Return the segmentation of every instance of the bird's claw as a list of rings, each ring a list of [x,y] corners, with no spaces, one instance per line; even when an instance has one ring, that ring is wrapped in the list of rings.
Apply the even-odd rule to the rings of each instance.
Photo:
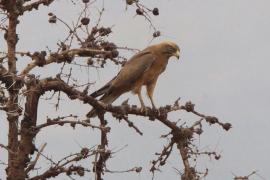
[[[159,115],[160,115],[160,113],[159,109],[155,108],[157,107],[152,107],[152,111]]]
[[[148,109],[144,106],[143,105],[140,109],[140,111],[141,113],[147,110]]]

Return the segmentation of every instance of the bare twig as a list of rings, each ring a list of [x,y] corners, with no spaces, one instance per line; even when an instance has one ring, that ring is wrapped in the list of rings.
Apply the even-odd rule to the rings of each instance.
[[[30,162],[29,166],[26,168],[25,172],[27,173],[31,171],[33,169],[34,169],[35,166],[40,156],[47,144],[48,143],[45,143],[41,146],[40,151],[39,149],[36,157],[34,160],[35,161]]]
[[[2,148],[13,154],[15,154],[15,152],[14,152],[9,148],[6,146],[2,144],[0,144],[0,148]]]

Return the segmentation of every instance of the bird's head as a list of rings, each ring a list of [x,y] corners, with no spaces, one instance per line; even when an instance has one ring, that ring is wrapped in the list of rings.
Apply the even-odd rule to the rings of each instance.
[[[162,53],[168,57],[169,58],[173,56],[175,56],[178,60],[180,56],[180,50],[179,46],[175,43],[171,41],[165,41],[161,43],[161,45]]]

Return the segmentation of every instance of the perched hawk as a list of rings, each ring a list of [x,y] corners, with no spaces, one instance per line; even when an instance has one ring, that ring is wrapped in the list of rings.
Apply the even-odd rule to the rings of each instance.
[[[153,99],[153,94],[156,83],[159,76],[165,70],[168,63],[169,58],[173,56],[177,57],[179,60],[180,49],[178,45],[173,42],[169,41],[165,41],[158,44],[152,45],[143,50],[136,54],[129,60],[115,77],[101,88],[90,95],[93,97],[97,97],[102,95],[100,101],[106,104],[110,104],[115,101],[118,97],[127,92],[131,91],[135,94],[137,94],[141,104],[141,108],[144,109],[145,107],[141,94],[141,88],[145,85],[147,90],[147,94],[151,101],[152,108],[156,108]],[[93,108],[87,115],[87,117],[93,117],[96,115],[96,111]]]

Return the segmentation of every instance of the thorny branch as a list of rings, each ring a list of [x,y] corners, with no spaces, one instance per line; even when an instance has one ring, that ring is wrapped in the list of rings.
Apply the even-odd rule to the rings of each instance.
[[[28,74],[31,70],[37,66],[42,66],[47,65],[53,63],[71,62],[76,54],[77,56],[82,57],[89,57],[94,56],[97,54],[101,54],[110,53],[107,51],[91,49],[82,48],[80,49],[72,49],[64,51],[60,53],[53,53],[49,55],[48,59],[45,59],[46,54],[42,56],[42,52],[31,55],[30,55],[33,60],[35,60],[35,61],[27,65],[28,66],[24,68],[24,70],[19,74],[24,75]]]
[[[84,159],[86,159],[100,152],[99,150],[95,150],[92,148],[82,148],[80,152],[78,153],[71,154],[63,158],[57,162],[55,162],[51,159],[44,155],[43,155],[41,151],[37,152],[39,153],[46,159],[50,162],[52,163],[52,164],[51,168],[39,175],[30,178],[28,179],[35,180],[50,178],[58,176],[59,174],[66,173],[66,175],[70,176],[74,173],[75,173],[80,176],[84,176],[85,172],[88,172],[89,170],[81,166],[75,166],[74,163],[78,162]]]
[[[47,123],[45,123],[38,125],[34,128],[33,127],[33,131],[38,131],[43,128],[53,125],[58,125],[63,126],[65,124],[70,124],[71,127],[75,128],[76,125],[81,125],[86,127],[90,127],[94,129],[96,128],[97,129],[101,129],[101,130],[103,129],[98,126],[93,125],[87,122],[85,121],[87,120],[82,121],[66,120],[60,120],[62,121],[57,120],[53,120],[47,119]]]

